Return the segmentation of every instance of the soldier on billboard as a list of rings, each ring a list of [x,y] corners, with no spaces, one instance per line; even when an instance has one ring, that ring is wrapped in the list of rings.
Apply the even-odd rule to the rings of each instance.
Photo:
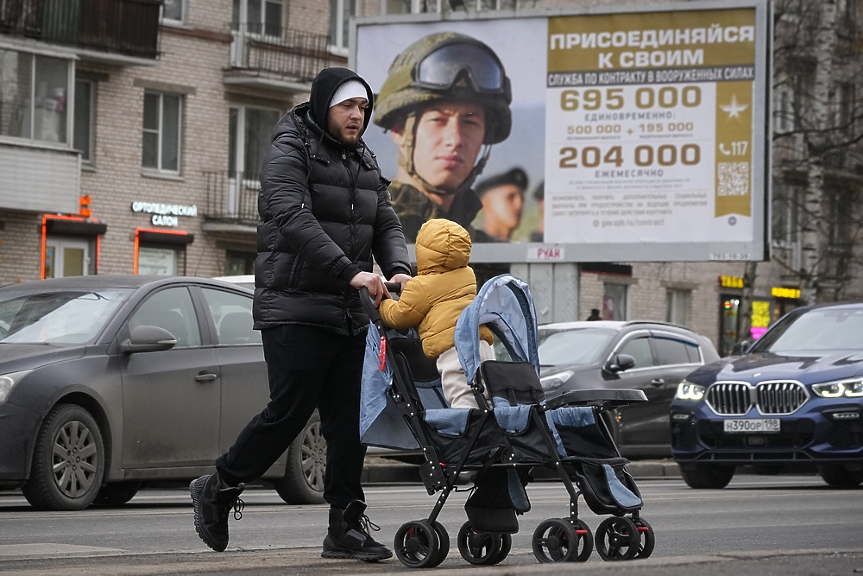
[[[467,229],[474,242],[493,241],[485,232],[476,230],[471,223],[483,205],[472,186],[488,160],[491,146],[506,139],[511,129],[511,94],[510,81],[499,58],[490,47],[471,36],[450,32],[428,34],[410,45],[394,59],[379,94],[374,122],[389,132],[398,149],[398,171],[389,188],[393,206],[401,221],[407,242],[414,243],[421,225],[431,218],[445,218],[456,222]]]

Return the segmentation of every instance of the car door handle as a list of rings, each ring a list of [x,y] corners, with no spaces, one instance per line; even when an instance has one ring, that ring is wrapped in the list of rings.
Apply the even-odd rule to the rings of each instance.
[[[215,380],[218,378],[218,374],[202,372],[195,376],[194,379],[198,382],[210,382]]]
[[[660,386],[664,384],[665,384],[665,380],[661,378],[656,378],[658,379],[652,379],[650,383],[654,386]]]

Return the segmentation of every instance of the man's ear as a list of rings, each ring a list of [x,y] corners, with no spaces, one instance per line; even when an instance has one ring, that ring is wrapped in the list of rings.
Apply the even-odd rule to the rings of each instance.
[[[399,121],[392,125],[389,129],[390,134],[393,141],[400,150],[403,148],[405,139],[404,126],[404,121]]]

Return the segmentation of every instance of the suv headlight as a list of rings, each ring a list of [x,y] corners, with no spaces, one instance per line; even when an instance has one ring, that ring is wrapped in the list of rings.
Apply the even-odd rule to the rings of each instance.
[[[13,387],[24,377],[33,371],[31,370],[24,371],[0,375],[0,404],[5,403]]]
[[[863,379],[856,379],[815,384],[811,386],[813,392],[817,395],[824,398],[856,398],[863,397]]]
[[[697,401],[701,400],[705,394],[706,388],[700,385],[692,383],[684,379],[678,386],[675,397],[680,400]]]
[[[564,371],[559,373],[543,377],[540,380],[542,388],[546,390],[553,390],[559,388],[571,378],[574,373],[571,371]]]

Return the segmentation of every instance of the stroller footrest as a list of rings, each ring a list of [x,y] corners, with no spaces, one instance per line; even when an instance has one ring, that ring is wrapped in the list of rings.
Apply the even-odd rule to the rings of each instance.
[[[596,405],[608,409],[637,402],[648,401],[643,391],[632,389],[586,389],[569,391],[546,402],[546,408],[552,409],[567,405]]]

